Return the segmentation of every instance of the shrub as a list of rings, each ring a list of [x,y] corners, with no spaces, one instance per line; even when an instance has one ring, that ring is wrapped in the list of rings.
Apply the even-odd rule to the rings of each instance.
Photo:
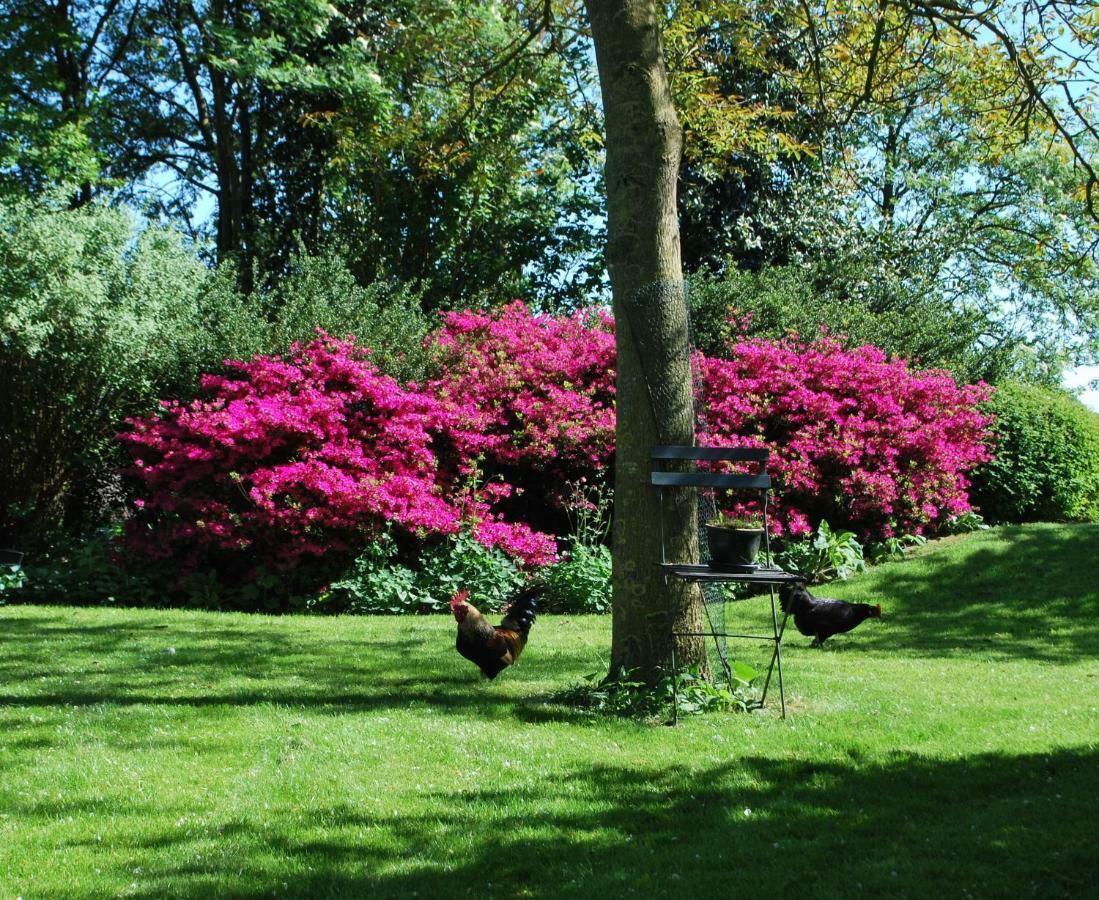
[[[0,541],[30,549],[95,522],[111,499],[113,486],[108,474],[117,461],[113,437],[124,418],[144,411],[220,354],[235,341],[247,344],[252,335],[220,283],[174,233],[156,228],[138,232],[126,214],[94,206],[75,211],[53,210],[27,203],[5,203],[0,206],[0,369],[4,374],[0,408]]]
[[[421,293],[417,288],[388,281],[375,282],[364,286],[358,283],[339,254],[331,249],[315,255],[301,251],[292,257],[288,272],[278,277],[269,277],[262,293],[262,305],[271,311],[270,334],[260,352],[280,352],[296,341],[309,341],[319,329],[334,335],[354,335],[371,350],[371,361],[381,371],[401,381],[425,379],[432,370],[432,360],[424,341],[430,323],[421,308]]]
[[[423,555],[417,584],[427,608],[434,611],[449,610],[449,600],[460,590],[468,591],[470,600],[483,610],[500,608],[524,585],[525,577],[515,561],[498,548],[487,546],[471,532],[464,530],[450,537]]]
[[[545,573],[550,606],[562,610],[602,610],[609,601],[609,560],[601,532],[568,516],[576,509],[598,509],[591,497],[576,507],[575,487],[598,487],[609,472],[613,446],[613,336],[608,318],[582,314],[558,318],[533,315],[520,303],[492,312],[449,313],[427,343],[438,350],[439,377],[404,385],[378,371],[368,350],[353,340],[322,337],[281,357],[268,356],[229,365],[230,376],[205,376],[205,398],[189,404],[167,403],[159,418],[137,419],[126,436],[141,490],[129,532],[130,543],[152,555],[179,555],[189,567],[202,562],[222,572],[299,571],[304,582],[321,584],[360,558],[323,600],[331,608],[413,609],[439,605],[485,570],[485,585],[512,585],[506,557],[543,564],[554,554],[547,532],[574,535],[569,553]],[[833,339],[740,340],[728,360],[702,358],[703,443],[771,447],[776,488],[772,524],[792,555],[798,538],[821,525],[807,546],[828,538],[826,520],[851,539],[895,542],[969,513],[967,471],[989,457],[984,445],[989,417],[976,407],[988,394],[987,386],[958,387],[945,372],[915,372],[871,346],[846,350]],[[390,528],[399,552],[366,549]],[[438,573],[439,585],[426,588],[423,573]]]
[[[25,585],[14,597],[22,602],[45,603],[62,603],[70,605],[113,604],[136,606],[159,605],[165,598],[164,585],[172,573],[169,567],[152,567],[142,561],[137,565],[119,560],[112,550],[120,531],[120,527],[102,527],[76,539],[59,542],[46,553],[28,555],[24,563]]]
[[[0,561],[0,605],[3,605],[8,597],[25,587],[27,579],[21,562],[5,559]]]
[[[778,341],[793,333],[811,339],[825,329],[833,335],[843,335],[848,346],[873,345],[891,354],[919,360],[923,366],[949,367],[961,377],[990,364],[987,351],[978,360],[971,351],[981,332],[979,319],[969,313],[946,310],[940,298],[923,292],[918,287],[882,277],[881,265],[854,257],[840,262],[833,258],[804,265],[770,266],[757,271],[741,271],[730,265],[720,278],[704,271],[690,277],[689,294],[696,347],[709,356],[726,357],[730,339],[736,340],[741,325],[752,337]]]
[[[806,534],[814,524],[827,520],[840,529],[854,531],[861,539],[884,540],[899,534],[918,534],[969,509],[967,471],[990,457],[985,445],[989,418],[977,408],[991,390],[985,385],[959,387],[945,371],[912,372],[903,360],[889,358],[873,346],[846,350],[835,339],[823,338],[808,342],[790,338],[778,342],[744,338],[731,347],[729,359],[703,359],[703,443],[721,446],[765,446],[772,451],[770,466],[776,489],[771,521],[777,534]]]
[[[802,535],[824,519],[869,541],[920,533],[969,510],[967,472],[989,456],[985,444],[988,419],[976,406],[989,395],[987,385],[959,387],[945,371],[918,371],[870,346],[846,349],[836,339],[788,340],[741,339],[729,347],[730,359],[702,358],[703,442],[724,445],[763,445],[771,447],[777,491],[776,520],[781,531]],[[569,485],[609,477],[613,447],[613,338],[611,321],[586,314],[563,318],[535,316],[519,303],[491,313],[451,313],[433,340],[442,348],[445,376],[429,385],[446,404],[467,403],[476,411],[463,430],[474,439],[459,450],[468,457],[482,455],[484,468],[515,487],[506,507],[515,518],[561,533],[567,532],[562,517],[549,514],[567,505]]]
[[[252,296],[241,296],[231,266],[209,270],[179,234],[160,228],[140,229],[126,212],[94,205],[71,211],[23,201],[0,202],[0,370],[5,373],[0,408],[0,541],[32,550],[94,528],[122,501],[115,470],[121,461],[113,438],[126,418],[150,412],[161,399],[189,400],[198,390],[202,373],[218,370],[223,360],[286,348],[293,340],[310,339],[319,325],[334,333],[356,332],[378,347],[373,363],[401,377],[425,377],[431,364],[422,342],[428,326],[415,292],[385,283],[360,288],[336,255],[296,255],[286,276],[270,280]]]
[[[1099,521],[1099,417],[1063,391],[1019,384],[1007,384],[998,389],[989,406],[995,418],[995,458],[974,473],[973,499],[985,517],[993,521],[1018,522],[1041,520]]]
[[[175,557],[187,568],[206,564],[225,572],[243,573],[254,564],[285,571],[325,555],[332,566],[375,539],[386,525],[416,538],[455,533],[468,521],[481,544],[499,547],[530,562],[546,561],[555,553],[552,540],[493,512],[490,502],[509,493],[505,485],[488,485],[480,493],[463,489],[463,477],[473,473],[450,448],[469,441],[461,431],[462,410],[404,388],[370,364],[368,350],[350,341],[321,336],[306,346],[295,345],[286,357],[263,356],[229,365],[230,375],[204,377],[205,398],[188,404],[166,403],[160,417],[133,419],[130,430],[120,436],[134,460],[130,473],[140,489],[128,529],[129,546],[152,558]]]
[[[472,602],[484,611],[500,608],[524,583],[526,578],[513,560],[496,548],[484,547],[468,530],[447,538],[440,544],[423,555],[417,569],[401,561],[397,543],[389,532],[384,532],[364,549],[345,574],[317,599],[307,604],[311,609],[329,612],[387,614],[439,612],[448,610],[450,599],[460,590],[468,591]]]
[[[583,480],[570,486],[565,506],[570,524],[570,535],[567,539],[568,549],[559,560],[546,568],[541,574],[545,589],[543,604],[547,611],[562,613],[604,613],[610,611],[612,598],[612,565],[610,548],[605,544],[609,536],[613,495],[607,486]]]

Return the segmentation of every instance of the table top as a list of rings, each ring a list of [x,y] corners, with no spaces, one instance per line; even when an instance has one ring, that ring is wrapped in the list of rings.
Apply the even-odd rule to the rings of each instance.
[[[657,563],[669,575],[686,580],[701,582],[730,582],[772,584],[796,583],[805,581],[802,577],[794,574],[788,573],[774,566],[759,566],[749,572],[734,572],[715,569],[705,564]]]

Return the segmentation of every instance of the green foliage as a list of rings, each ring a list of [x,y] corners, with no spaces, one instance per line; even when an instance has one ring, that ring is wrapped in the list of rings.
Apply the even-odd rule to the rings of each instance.
[[[424,596],[417,585],[417,572],[396,561],[397,547],[392,535],[386,532],[365,548],[343,576],[331,584],[327,592],[314,604],[314,608],[323,611],[383,614],[397,614],[421,611]]]
[[[265,342],[268,349],[280,352],[294,342],[309,339],[318,327],[335,336],[354,334],[362,344],[372,348],[371,360],[383,371],[401,380],[420,380],[429,373],[431,359],[423,340],[431,324],[421,308],[421,289],[391,281],[375,282],[363,287],[355,280],[342,256],[334,248],[314,256],[300,249],[292,258],[287,273],[279,278],[271,277],[262,291],[264,306],[271,311],[271,331]]]
[[[941,534],[946,535],[964,534],[976,531],[988,530],[990,527],[979,513],[970,511],[960,515],[952,517],[945,522],[939,529]]]
[[[99,45],[93,54],[88,47],[100,17],[125,19],[135,0],[115,0],[106,12],[100,4],[53,4],[45,0],[5,0],[0,17],[0,196],[25,196],[53,192],[84,203],[106,174],[105,139],[118,118],[118,106],[111,115],[104,100],[116,87],[105,78],[109,60],[122,39],[122,28],[99,28]]]
[[[305,604],[310,610],[325,612],[345,612],[361,614],[397,614],[447,611],[451,598],[460,590],[469,591],[469,600],[484,611],[499,609],[525,584],[525,575],[501,550],[484,546],[465,530],[426,552],[415,569],[401,561],[399,550],[391,535],[384,534],[360,554],[343,577],[331,584],[327,592]]]
[[[465,590],[469,592],[469,600],[483,609],[495,609],[500,607],[525,584],[525,576],[516,564],[499,549],[486,547],[475,539],[468,531],[462,531],[426,553],[422,558],[418,583],[430,607],[437,610],[447,609],[450,600],[457,591]]]
[[[752,336],[779,338],[791,333],[811,338],[823,330],[845,337],[848,344],[874,344],[891,354],[919,360],[921,366],[950,368],[964,379],[972,370],[970,353],[977,336],[976,320],[970,314],[951,312],[921,286],[916,290],[902,282],[901,273],[883,273],[884,259],[876,262],[872,253],[852,254],[844,260],[833,254],[809,264],[767,267],[755,272],[727,268],[721,277],[703,270],[690,278],[689,295],[695,344],[709,356],[726,357],[728,342],[743,331]]]
[[[732,662],[731,684],[720,685],[704,675],[698,665],[682,669],[674,673],[664,673],[653,685],[640,680],[631,671],[619,670],[605,676],[595,672],[584,676],[586,682],[559,695],[559,701],[595,714],[622,716],[646,720],[663,719],[672,716],[677,703],[680,716],[710,712],[747,711],[753,699],[752,690],[759,676],[756,670],[741,661]]]
[[[545,585],[545,599],[547,611],[559,613],[604,613],[610,611],[612,598],[611,581],[611,553],[609,548],[601,543],[592,545],[574,542],[563,558],[547,567],[542,574]]]
[[[219,289],[220,282],[173,233],[154,228],[136,233],[127,215],[102,207],[68,211],[13,202],[0,204],[0,367],[6,383],[0,395],[0,536],[23,549],[64,528],[79,527],[94,520],[114,489],[104,475],[116,458],[113,437],[125,417],[147,411],[168,388],[193,387],[199,370],[255,342],[255,330],[239,308],[239,299]]]
[[[176,574],[174,568],[143,563],[135,567],[126,566],[113,552],[113,541],[120,533],[118,526],[98,529],[76,540],[60,542],[44,554],[27,557],[25,564],[26,582],[17,597],[22,602],[96,605],[156,606],[165,604],[169,585]]]
[[[811,583],[819,583],[834,579],[845,580],[865,570],[864,550],[853,533],[848,531],[834,532],[826,521],[822,521],[815,534],[802,539],[790,538],[783,541],[782,549],[774,555],[776,563],[786,571],[803,576]]]
[[[1009,384],[1001,387],[989,403],[996,417],[994,460],[974,473],[971,495],[975,506],[992,522],[1019,522],[1044,520],[1099,521],[1099,416],[1063,391],[1019,384]]]
[[[385,283],[360,288],[336,255],[295,255],[287,275],[248,297],[240,295],[232,267],[209,270],[177,233],[155,227],[139,230],[127,214],[93,204],[75,211],[11,200],[0,205],[0,367],[6,383],[0,397],[0,539],[24,549],[95,525],[118,502],[119,486],[112,472],[119,462],[114,437],[127,417],[149,412],[160,399],[188,399],[196,393],[201,373],[219,370],[223,359],[284,350],[293,341],[310,339],[318,327],[335,334],[354,333],[377,349],[374,360],[384,370],[399,377],[423,378],[431,363],[422,341],[428,326],[415,291]]]
[[[690,138],[679,193],[686,267],[741,279],[737,269],[757,270],[760,285],[735,303],[742,312],[756,312],[758,333],[773,336],[789,329],[812,335],[822,325],[930,366],[947,366],[964,381],[1017,379],[1055,384],[1065,363],[1086,361],[1099,339],[1099,260],[1086,159],[1094,154],[1090,103],[1034,104],[1019,78],[1020,56],[998,40],[953,39],[973,25],[971,36],[1016,33],[1016,47],[1029,46],[1030,87],[1075,81],[1074,64],[1047,31],[1067,26],[1087,48],[1096,37],[1085,4],[1069,4],[1058,22],[1003,6],[996,28],[975,25],[988,11],[969,10],[940,31],[928,21],[941,13],[890,4],[852,3],[839,8],[723,2],[682,6],[669,32],[678,105]],[[712,141],[696,119],[699,98],[705,101],[700,122],[743,123],[732,146]]]
[[[5,0],[0,31],[0,188],[32,195],[51,188],[72,193],[83,203],[112,190],[146,212],[180,223],[214,243],[219,264],[234,261],[249,292],[269,272],[284,272],[301,242],[315,253],[334,236],[342,241],[360,283],[390,280],[424,284],[434,307],[468,303],[491,284],[497,298],[524,295],[579,304],[585,289],[598,282],[595,171],[594,106],[584,97],[592,78],[584,41],[516,43],[540,13],[512,4],[418,0],[385,5],[323,0],[239,0],[194,4],[116,0],[107,4],[52,3],[47,0]],[[213,215],[196,215],[196,206],[214,201]]]
[[[22,567],[21,561],[10,560],[6,558],[0,559],[0,606],[4,603],[6,598],[26,585],[27,580],[26,575]]]
[[[612,501],[610,489],[600,486],[576,485],[566,507],[572,532],[569,538],[569,548],[560,560],[547,567],[541,574],[545,587],[544,600],[547,611],[562,613],[604,613],[610,611],[612,599],[611,569],[611,553],[606,541],[609,533]]]
[[[869,543],[865,550],[866,560],[872,564],[879,564],[884,562],[904,560],[912,548],[926,545],[927,541],[925,536],[913,534],[908,534],[889,538],[883,541]],[[952,521],[959,521],[957,517]]]

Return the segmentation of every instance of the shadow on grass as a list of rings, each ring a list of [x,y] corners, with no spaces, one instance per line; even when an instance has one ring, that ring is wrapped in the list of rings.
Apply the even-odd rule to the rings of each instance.
[[[458,711],[471,709],[480,717],[518,718],[533,721],[591,721],[586,715],[549,702],[549,696],[510,696],[509,684],[543,678],[551,665],[558,679],[561,671],[585,671],[590,656],[556,647],[542,660],[535,651],[495,682],[488,682],[454,652],[452,628],[409,618],[410,635],[401,636],[366,635],[370,620],[359,620],[349,627],[365,634],[333,640],[330,632],[295,631],[185,623],[167,630],[159,623],[143,624],[131,618],[117,625],[76,625],[59,612],[45,616],[6,619],[0,639],[0,707],[53,708],[104,704],[206,707],[276,704],[339,714],[421,706]],[[18,684],[33,687],[15,692],[4,686]],[[58,660],[64,660],[65,672],[58,669]]]
[[[1035,526],[1002,529],[976,538],[963,554],[946,549],[897,565],[886,566],[866,577],[865,588],[857,578],[843,594],[846,598],[884,603],[888,628],[878,630],[873,622],[863,626],[849,640],[853,645],[916,655],[951,655],[961,653],[1062,662],[1099,654],[1099,526]],[[837,638],[835,649],[845,649]]]
[[[1092,896],[1099,869],[1089,825],[1092,799],[1099,790],[1099,755],[1093,750],[1064,750],[1038,755],[986,755],[947,761],[904,755],[873,765],[846,758],[827,763],[751,758],[693,773],[678,767],[623,768],[609,765],[573,770],[564,778],[516,778],[516,783],[432,795],[431,811],[422,817],[378,816],[344,806],[308,810],[308,822],[226,822],[234,840],[263,847],[267,854],[250,853],[150,872],[135,894],[147,897],[411,897],[494,896],[507,897],[736,896],[968,896]]]

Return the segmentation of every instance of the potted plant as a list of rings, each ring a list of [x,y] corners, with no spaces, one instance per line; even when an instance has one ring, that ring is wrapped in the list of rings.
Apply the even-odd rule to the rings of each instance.
[[[707,535],[710,553],[710,564],[712,568],[735,572],[750,572],[756,568],[755,563],[763,536],[763,525],[761,517],[755,514],[732,516],[720,512],[717,517],[706,525]]]

